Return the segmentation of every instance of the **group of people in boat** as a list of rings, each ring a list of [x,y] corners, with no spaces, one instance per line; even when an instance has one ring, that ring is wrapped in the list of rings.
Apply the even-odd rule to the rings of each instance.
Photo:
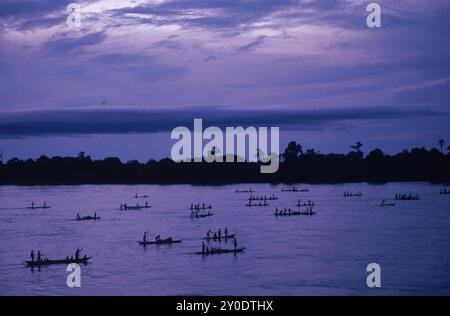
[[[308,188],[298,189],[297,187],[293,187],[291,188],[283,188],[282,187],[281,192],[309,192],[309,189]]]
[[[146,195],[139,195],[136,193],[134,197],[134,198],[138,199],[136,198],[149,198],[149,195],[144,194]]]
[[[200,203],[195,204],[195,206],[192,202],[189,209],[192,210],[199,210],[212,209],[212,206],[211,205],[207,205],[204,203],[200,204]]]
[[[35,205],[34,202],[32,202],[30,207],[28,208],[33,209],[40,209],[38,208],[45,209],[50,208],[50,206],[48,206],[46,202],[42,203],[44,204],[40,206],[39,205]]]
[[[311,207],[312,207],[316,204],[313,201],[309,200],[306,202],[301,202],[301,200],[298,200],[297,205],[297,207],[303,207],[301,206],[306,207],[306,206]]]
[[[142,209],[149,208],[151,207],[148,202],[144,202],[146,203],[143,205],[137,204],[133,206],[129,206],[125,203],[126,204],[120,204],[120,210],[138,210]]]
[[[202,250],[201,254],[204,255],[214,254],[217,253],[228,252],[232,251],[236,252],[237,248],[237,240],[234,236],[233,241],[233,250],[228,249],[224,249],[220,247],[207,247],[204,241],[202,241]]]
[[[358,196],[358,197],[362,196],[362,192],[361,191],[359,192],[350,192],[346,191],[345,193],[344,191],[344,197],[353,197]]]
[[[78,212],[76,216],[76,220],[78,221],[83,220],[96,220],[101,218],[95,214],[97,213],[95,212],[94,211],[94,216],[81,216],[79,212]]]
[[[78,248],[77,248],[75,252],[75,256],[70,256],[72,257],[66,256],[65,260],[68,262],[75,261],[83,260],[87,260],[87,256],[86,254],[82,257],[80,257],[80,256],[82,249]],[[37,252],[36,262],[40,263],[41,262],[45,262],[50,260],[47,258],[43,258],[41,253],[39,249]],[[31,262],[34,263],[35,261],[35,254],[33,248],[30,253]]]
[[[305,211],[292,211],[291,208],[286,208],[278,210],[278,208],[275,209],[274,215],[277,216],[286,216],[305,215],[311,215],[315,214],[315,213],[312,206],[308,206]]]
[[[254,192],[251,188],[249,189],[245,189],[241,190],[237,189],[236,188],[235,193],[252,193]]]
[[[143,237],[142,242],[145,244],[149,242],[148,239],[148,232],[144,232],[144,233]],[[162,240],[160,236],[160,234],[157,234],[159,235],[155,236],[155,242],[161,242]],[[165,241],[170,242],[172,241],[172,237],[170,237],[164,240]]]
[[[247,199],[251,202],[252,201],[262,201],[273,200],[277,200],[278,198],[273,194],[270,196],[256,196],[250,195],[249,199]]]
[[[441,190],[440,193],[441,195],[445,195],[450,194],[450,190],[447,190],[447,188],[445,188]]]
[[[420,200],[421,197],[420,196],[418,193],[414,194],[410,193],[411,194],[395,194],[395,199],[398,200]]]
[[[267,201],[256,203],[252,203],[254,202],[250,201],[245,205],[249,207],[256,206],[269,206],[269,203]]]
[[[220,228],[215,232],[213,233],[210,229],[206,234],[206,239],[209,240],[211,239],[215,241],[218,240],[220,241],[222,238],[226,238],[225,239],[229,237],[227,226],[226,228],[225,226],[224,233],[222,236],[222,232]]]

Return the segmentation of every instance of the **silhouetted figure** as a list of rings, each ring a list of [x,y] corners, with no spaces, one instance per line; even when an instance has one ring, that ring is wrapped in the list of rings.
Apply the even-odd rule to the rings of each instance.
[[[41,254],[40,250],[38,250],[37,257],[37,261],[40,262],[41,260]]]
[[[234,237],[233,242],[234,249],[236,252],[237,246],[237,239],[235,238]]]
[[[226,238],[228,235],[228,230],[226,226],[224,232]]]
[[[75,254],[75,260],[78,260],[80,255],[81,249],[79,248],[77,248]]]
[[[156,241],[159,242],[161,241],[160,235],[158,234],[155,238]]]
[[[34,252],[35,251],[31,250],[30,257],[31,257],[31,261],[34,262],[34,258],[35,254],[34,256]]]
[[[146,243],[147,243],[147,232],[144,232],[143,238],[143,242]]]
[[[218,238],[220,242],[221,239],[221,230],[219,227],[218,234]]]
[[[202,255],[206,254],[205,253],[205,244],[203,240],[202,242]]]

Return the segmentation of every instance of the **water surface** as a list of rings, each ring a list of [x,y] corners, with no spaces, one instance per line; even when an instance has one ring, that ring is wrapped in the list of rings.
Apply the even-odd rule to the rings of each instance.
[[[358,184],[324,185],[308,185],[310,192],[294,193],[281,191],[282,185],[259,184],[255,185],[206,186],[174,185],[167,186],[149,185],[23,186],[0,186],[0,295],[34,294],[67,295],[277,295],[377,295],[381,294],[432,295],[450,294],[450,196],[439,195],[440,186],[426,183],[391,183],[380,185]],[[32,270],[24,266],[23,261],[27,260],[31,249],[40,249],[47,257],[55,259],[72,255],[78,246],[93,259],[90,264],[81,267],[81,288],[71,289],[66,286],[66,265],[56,265]],[[193,254],[201,249],[201,240],[208,229],[215,230],[226,226],[231,233],[237,233],[239,245],[246,247],[246,252],[235,256],[230,254],[204,257]],[[294,209],[298,199],[315,201],[317,214],[312,217],[275,218],[272,211],[277,207],[290,207]],[[280,198],[268,207],[245,207],[249,194],[234,194],[235,188],[244,189],[251,186],[259,196],[275,194]],[[181,244],[142,247],[137,244],[144,231],[149,231],[150,238],[158,234],[184,240]],[[382,289],[368,289],[366,285],[366,265],[372,262],[380,263],[382,271]],[[213,205],[214,216],[202,219],[191,219],[187,207],[194,202],[203,202]],[[396,193],[421,193],[423,197],[420,201],[397,202],[396,207],[379,207],[380,200],[394,197]],[[152,209],[124,212],[119,210],[120,203],[143,203],[146,199],[133,199],[135,193],[148,195]],[[86,216],[97,213],[102,220],[78,222],[74,220],[77,211]],[[44,210],[31,210],[24,208],[33,202],[40,203],[46,201],[52,208]],[[344,191],[362,191],[363,197],[343,198]],[[222,246],[233,247],[230,242]]]

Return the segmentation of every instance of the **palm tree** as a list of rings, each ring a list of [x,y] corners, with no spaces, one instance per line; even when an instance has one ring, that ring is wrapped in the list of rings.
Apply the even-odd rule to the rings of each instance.
[[[441,138],[441,139],[438,140],[438,143],[440,147],[441,153],[443,153],[443,147],[445,143],[445,140]]]
[[[360,152],[363,145],[362,143],[358,141],[355,145],[351,146],[350,147],[354,149],[358,152]]]
[[[361,149],[363,145],[362,143],[358,141],[355,145],[349,146],[356,151],[356,153],[357,157],[362,158],[363,158],[363,151],[362,153]]]

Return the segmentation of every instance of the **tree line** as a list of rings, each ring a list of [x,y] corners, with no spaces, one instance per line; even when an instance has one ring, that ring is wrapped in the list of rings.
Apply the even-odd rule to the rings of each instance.
[[[83,152],[76,157],[52,157],[42,156],[36,160],[30,159],[24,160],[13,158],[4,163],[0,161],[0,184],[30,185],[83,184],[213,184],[240,183],[324,183],[367,182],[380,183],[394,181],[425,181],[443,183],[450,183],[450,147],[445,148],[448,153],[444,153],[444,140],[439,140],[440,149],[415,148],[392,155],[385,154],[381,149],[375,149],[364,155],[363,144],[359,142],[351,146],[351,150],[346,154],[323,154],[312,149],[303,150],[302,146],[293,140],[280,155],[280,166],[278,172],[271,174],[260,174],[260,162],[228,163],[192,163],[186,162],[176,163],[167,157],[158,161],[152,159],[145,163],[141,163],[135,160],[123,162],[118,158],[112,157],[98,160],[94,160]]]

